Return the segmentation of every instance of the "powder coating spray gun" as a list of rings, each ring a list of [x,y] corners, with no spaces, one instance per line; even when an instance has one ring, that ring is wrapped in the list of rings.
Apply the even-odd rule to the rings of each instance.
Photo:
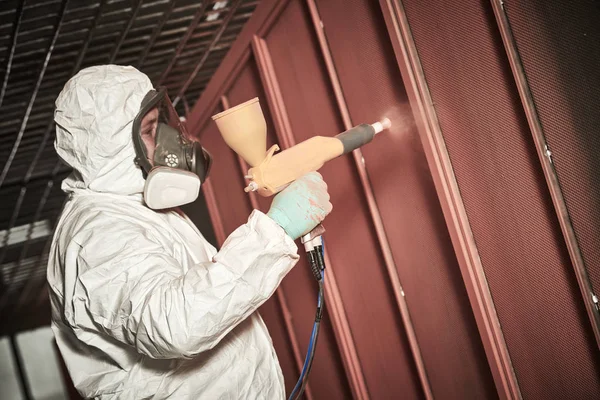
[[[256,191],[262,196],[269,197],[281,191],[296,179],[310,172],[319,170],[324,163],[356,149],[369,142],[380,132],[391,127],[391,121],[386,118],[379,122],[358,125],[334,137],[316,136],[278,153],[279,146],[275,145],[266,150],[267,130],[266,123],[257,97],[235,107],[231,108],[212,117],[227,145],[247,162],[250,167],[245,179],[250,180],[245,192]],[[291,394],[290,399],[299,398],[304,390],[312,364],[324,305],[323,289],[324,285],[324,253],[321,235],[325,232],[324,228],[320,225],[311,232],[300,238],[305,247],[312,272],[319,285],[319,294],[316,317],[306,358],[299,380]]]

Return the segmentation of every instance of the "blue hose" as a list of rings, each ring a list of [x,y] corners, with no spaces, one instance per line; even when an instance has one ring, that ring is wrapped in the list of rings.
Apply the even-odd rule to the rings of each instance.
[[[310,365],[314,356],[314,349],[318,335],[320,320],[315,319],[311,335],[307,352],[302,370],[299,378],[295,386],[288,399],[289,400],[294,400],[300,393],[304,386],[304,381]],[[322,308],[324,300],[323,291],[325,277],[324,268],[321,271],[321,280],[319,283],[319,292],[317,302],[317,307],[319,311]],[[324,259],[324,242],[321,248],[321,255]]]

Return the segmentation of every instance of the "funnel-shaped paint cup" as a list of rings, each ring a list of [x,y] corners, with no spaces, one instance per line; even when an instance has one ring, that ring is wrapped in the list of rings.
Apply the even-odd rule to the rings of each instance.
[[[266,122],[263,115],[258,98],[255,98],[246,102],[212,116],[223,138],[228,146],[239,155],[252,167],[259,165],[265,159],[266,153]]]

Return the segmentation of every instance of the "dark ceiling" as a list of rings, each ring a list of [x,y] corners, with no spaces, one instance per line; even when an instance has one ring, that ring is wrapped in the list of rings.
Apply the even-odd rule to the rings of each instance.
[[[0,157],[2,169],[0,173],[0,335],[36,326],[48,319],[48,305],[45,284],[46,261],[54,224],[65,199],[59,185],[70,170],[60,163],[53,147],[54,133],[53,113],[54,101],[67,80],[82,68],[94,65],[109,64],[132,65],[149,75],[155,85],[167,86],[181,116],[193,106],[231,45],[254,10],[258,1],[240,0],[219,1],[181,0],[1,0],[0,5]]]

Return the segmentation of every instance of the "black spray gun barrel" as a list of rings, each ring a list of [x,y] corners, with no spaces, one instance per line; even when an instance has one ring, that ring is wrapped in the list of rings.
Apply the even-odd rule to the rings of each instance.
[[[349,153],[372,141],[376,134],[380,133],[382,130],[391,128],[391,121],[387,118],[382,119],[384,120],[370,124],[360,124],[344,132],[337,135],[336,138],[342,142],[344,149],[344,154]]]

